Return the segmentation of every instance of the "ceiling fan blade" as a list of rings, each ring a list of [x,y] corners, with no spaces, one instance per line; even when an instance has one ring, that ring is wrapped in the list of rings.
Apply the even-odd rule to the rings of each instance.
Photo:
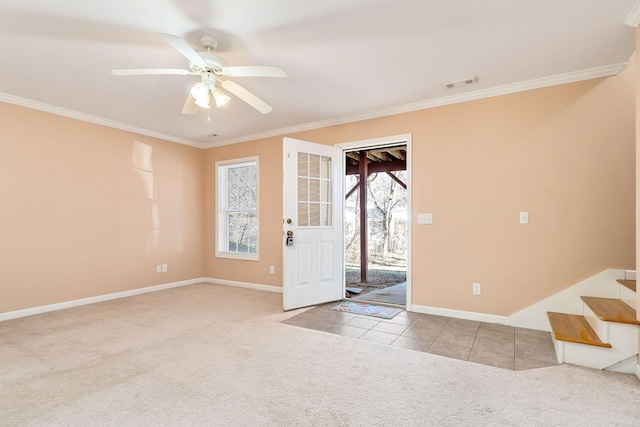
[[[199,111],[199,107],[195,104],[195,100],[190,93],[184,105],[182,110],[182,114],[195,114]]]
[[[286,72],[281,68],[277,66],[231,66],[229,67],[225,67],[224,71],[226,75],[233,77],[287,77]]]
[[[221,80],[223,88],[227,90],[263,114],[267,114],[274,109],[256,96],[241,86],[234,82],[230,80]]]
[[[205,65],[205,61],[201,58],[199,54],[181,38],[173,35],[161,33],[158,35],[161,37],[168,43],[177,50],[191,62],[196,64]]]
[[[190,71],[182,69],[115,69],[111,70],[111,74],[119,76],[130,75],[188,75],[195,74]]]

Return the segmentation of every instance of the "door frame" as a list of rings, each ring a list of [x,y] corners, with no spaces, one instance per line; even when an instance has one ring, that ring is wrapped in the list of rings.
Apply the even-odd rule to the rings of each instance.
[[[344,196],[344,172],[346,169],[345,152],[361,149],[370,149],[394,145],[406,145],[406,151],[407,193],[407,264],[406,279],[407,283],[406,300],[405,306],[407,311],[412,311],[411,298],[412,293],[411,278],[412,242],[412,212],[411,208],[412,180],[411,164],[412,152],[412,133],[404,134],[347,142],[334,145],[342,149],[342,178],[343,198]],[[343,271],[345,267],[343,261]]]

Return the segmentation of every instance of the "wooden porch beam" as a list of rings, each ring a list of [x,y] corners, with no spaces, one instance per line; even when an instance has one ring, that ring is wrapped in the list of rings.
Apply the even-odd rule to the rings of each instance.
[[[375,173],[384,172],[399,171],[406,170],[406,161],[402,160],[394,160],[396,161],[372,162],[368,163],[367,171],[369,175]],[[360,162],[356,165],[347,165],[346,170],[346,175],[355,175],[360,174],[360,165],[364,162]],[[360,158],[366,158],[365,156]]]
[[[348,191],[345,197],[345,200],[349,198],[359,187],[359,182],[355,184],[352,189]]]
[[[390,176],[392,179],[406,190],[407,188],[406,183],[402,182],[398,177],[393,174],[389,172],[386,172],[386,174]]]

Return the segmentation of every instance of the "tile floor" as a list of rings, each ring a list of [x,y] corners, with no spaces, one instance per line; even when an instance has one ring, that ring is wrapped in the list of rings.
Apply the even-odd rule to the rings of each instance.
[[[397,346],[405,348],[511,370],[524,370],[557,365],[556,356],[549,332],[540,331],[460,319],[408,312],[403,311],[392,319],[385,319],[336,311],[332,309],[338,304],[334,302],[312,308],[283,321],[287,324],[341,335],[353,338],[375,342],[384,345]]]

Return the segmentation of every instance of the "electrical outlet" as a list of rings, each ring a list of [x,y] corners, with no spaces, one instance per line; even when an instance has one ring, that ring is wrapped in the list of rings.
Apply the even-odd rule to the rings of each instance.
[[[167,264],[162,264],[162,271],[163,273],[167,272]]]
[[[274,274],[275,272],[275,268],[272,264],[269,268],[269,272],[270,274]]]
[[[157,265],[156,268],[156,273],[161,273],[162,271],[162,267],[161,265]]]
[[[481,293],[481,284],[479,283],[473,283],[472,287],[472,291],[474,295],[480,295]]]

